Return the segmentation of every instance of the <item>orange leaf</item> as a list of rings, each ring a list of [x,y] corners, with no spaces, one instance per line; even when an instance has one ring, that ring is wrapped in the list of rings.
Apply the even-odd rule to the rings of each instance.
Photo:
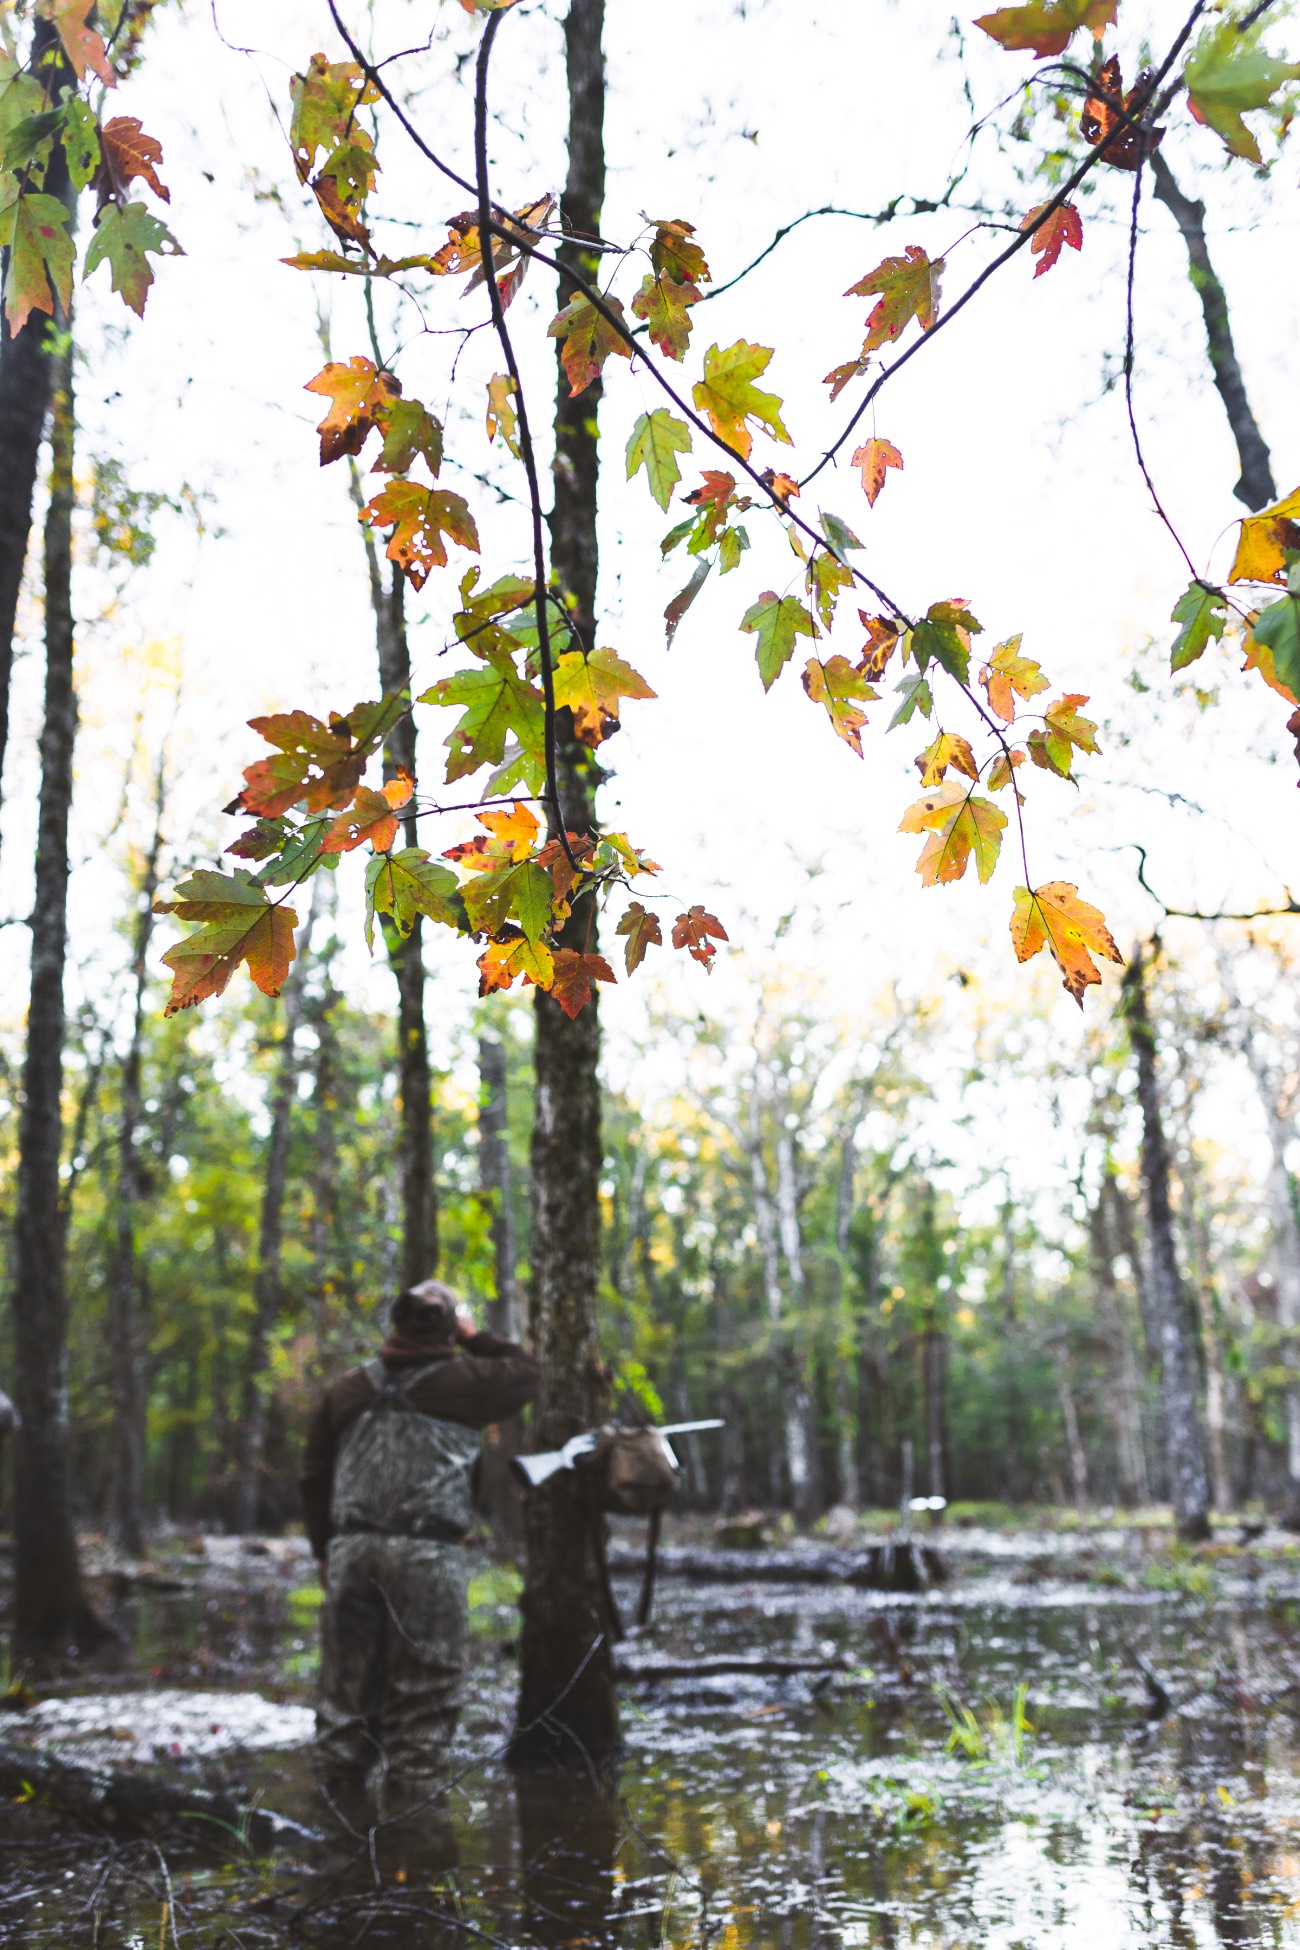
[[[105,123],[100,130],[101,156],[114,191],[121,194],[135,177],[143,180],[162,201],[170,202],[170,191],[159,179],[156,167],[164,161],[161,142],[143,131],[141,122],[137,117],[117,116]]]
[[[1073,883],[1049,882],[1035,890],[1016,888],[1010,930],[1018,961],[1025,962],[1047,946],[1062,973],[1064,986],[1081,1008],[1087,986],[1100,983],[1100,974],[1091,956],[1096,953],[1122,966],[1123,960],[1100,911],[1079,899],[1077,887]]]
[[[690,955],[708,969],[716,953],[715,940],[727,941],[729,937],[719,920],[697,903],[675,920],[672,932],[672,945],[679,950],[685,948]]]
[[[54,24],[65,52],[79,82],[84,80],[88,69],[108,88],[117,86],[117,77],[109,62],[104,41],[100,34],[88,25],[88,17],[95,5],[95,0],[43,0],[37,11]]]
[[[632,900],[618,923],[615,934],[626,938],[625,965],[627,973],[631,974],[641,964],[649,945],[662,945],[662,935],[658,916],[647,910],[641,902]]]
[[[884,484],[887,469],[895,468],[901,471],[904,466],[903,457],[890,441],[873,437],[855,451],[852,457],[852,464],[860,468],[862,485],[869,503],[873,506]]]
[[[1056,264],[1063,246],[1067,244],[1076,251],[1081,249],[1083,237],[1082,221],[1075,207],[1067,202],[1058,208],[1034,231],[1030,241],[1030,252],[1040,258],[1033,275],[1037,278]],[[1048,206],[1040,203],[1030,211],[1021,224],[1022,231],[1031,229]]]
[[[502,864],[501,848],[509,860],[516,863],[530,857],[540,828],[538,819],[527,805],[517,801],[511,810],[488,811],[477,815],[479,821],[494,837],[497,843],[490,865]]]
[[[376,792],[362,785],[357,792],[352,807],[339,815],[331,824],[323,840],[321,851],[326,854],[336,854],[351,851],[368,839],[374,852],[388,852],[398,832],[398,820],[386,791]],[[410,797],[409,786],[403,798]]]
[[[359,454],[381,411],[400,397],[400,383],[392,373],[377,369],[370,359],[357,355],[346,364],[331,361],[303,389],[330,398],[330,409],[319,425],[321,466],[327,465],[341,457]]]
[[[549,991],[570,1019],[576,1017],[593,995],[593,984],[599,981],[615,983],[616,977],[607,960],[598,954],[584,954],[565,949],[554,951],[554,971]]]

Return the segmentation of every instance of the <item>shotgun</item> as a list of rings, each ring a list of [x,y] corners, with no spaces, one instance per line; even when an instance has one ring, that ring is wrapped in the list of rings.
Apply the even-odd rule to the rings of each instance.
[[[596,1446],[601,1431],[590,1431],[574,1436],[560,1449],[550,1452],[512,1456],[510,1466],[516,1476],[527,1489],[535,1489],[561,1471],[572,1470],[578,1460],[591,1454]],[[681,1467],[666,1437],[718,1429],[725,1426],[724,1421],[717,1418],[669,1425],[655,1431],[661,1439],[669,1460],[675,1470]]]

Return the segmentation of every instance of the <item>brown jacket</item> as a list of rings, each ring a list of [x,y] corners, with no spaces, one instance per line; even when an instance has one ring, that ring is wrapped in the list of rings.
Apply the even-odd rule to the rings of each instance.
[[[534,1398],[540,1384],[540,1365],[519,1346],[485,1331],[458,1346],[434,1342],[419,1346],[407,1339],[399,1349],[387,1343],[380,1355],[390,1370],[439,1364],[410,1390],[408,1400],[420,1412],[476,1429],[510,1417]],[[373,1387],[360,1366],[343,1374],[326,1392],[309,1424],[298,1485],[306,1528],[314,1556],[323,1559],[331,1533],[330,1509],[336,1453],[342,1434],[374,1398]]]

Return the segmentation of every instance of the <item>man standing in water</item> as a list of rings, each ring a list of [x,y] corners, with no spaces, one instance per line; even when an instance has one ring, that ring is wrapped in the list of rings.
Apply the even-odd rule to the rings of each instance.
[[[467,1640],[466,1577],[461,1546],[472,1519],[472,1475],[483,1427],[516,1414],[538,1392],[540,1367],[521,1347],[475,1328],[468,1310],[449,1287],[429,1280],[402,1293],[391,1306],[391,1330],[376,1359],[341,1376],[327,1391],[310,1424],[299,1482],[306,1527],[326,1593],[317,1731],[318,1770],[331,1800],[352,1802],[367,1788],[387,1817],[435,1796],[459,1710]]]

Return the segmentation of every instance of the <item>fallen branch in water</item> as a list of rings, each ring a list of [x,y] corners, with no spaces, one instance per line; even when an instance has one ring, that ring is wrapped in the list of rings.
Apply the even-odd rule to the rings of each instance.
[[[616,1678],[626,1683],[651,1683],[668,1679],[698,1679],[718,1677],[747,1676],[784,1678],[810,1674],[814,1675],[844,1673],[852,1669],[849,1661],[843,1657],[806,1659],[770,1657],[763,1655],[739,1655],[734,1657],[713,1657],[690,1660],[655,1659],[619,1660],[615,1667]]]
[[[48,1749],[26,1747],[10,1742],[0,1742],[0,1792],[12,1798],[35,1796],[81,1824],[118,1835],[145,1833],[164,1825],[185,1822],[195,1837],[216,1841],[221,1830],[228,1839],[268,1847],[319,1839],[314,1832],[267,1809],[244,1806],[231,1796],[186,1783],[64,1759]]]
[[[707,1582],[839,1584],[856,1588],[915,1593],[943,1580],[946,1567],[935,1548],[912,1539],[874,1545],[863,1551],[826,1550],[808,1551],[754,1551],[677,1548],[661,1549],[658,1555],[658,1575]],[[635,1550],[611,1544],[608,1554],[609,1570],[625,1575],[644,1571],[644,1558]]]

